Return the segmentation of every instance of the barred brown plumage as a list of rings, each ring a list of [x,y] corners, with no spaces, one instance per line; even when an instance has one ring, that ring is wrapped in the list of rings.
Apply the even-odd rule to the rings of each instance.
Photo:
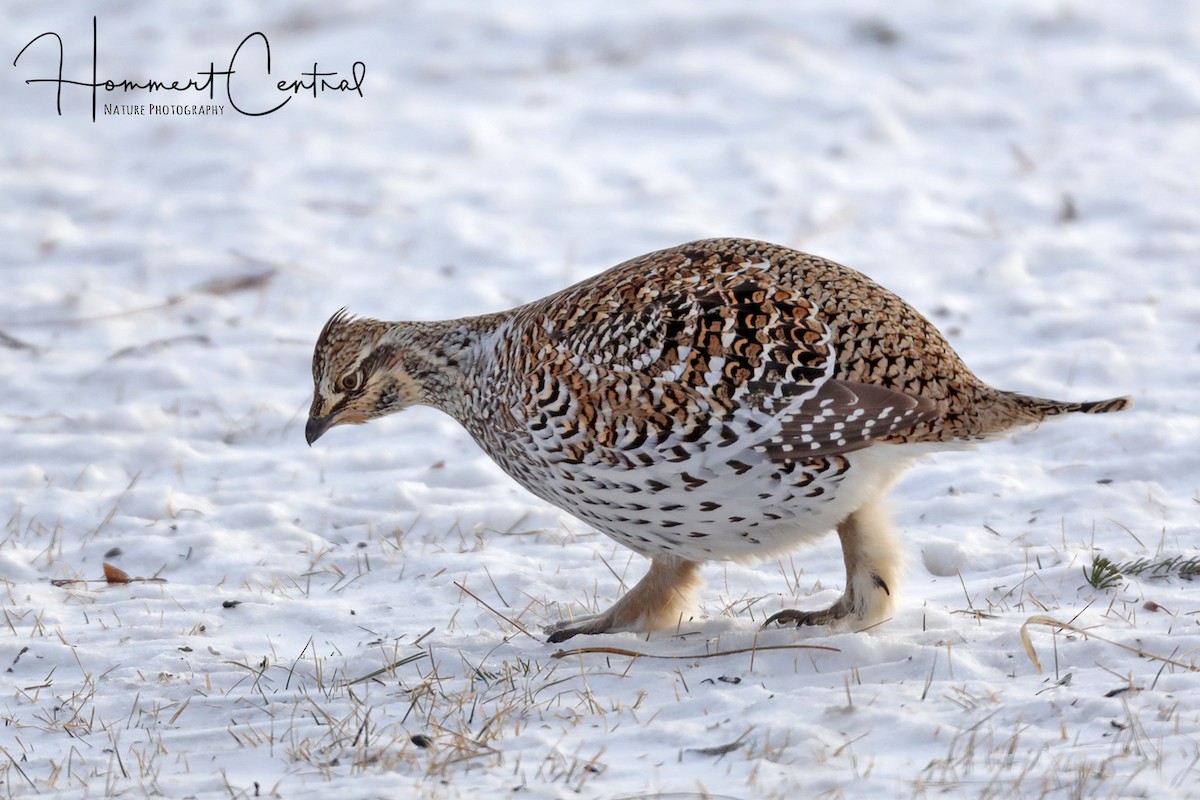
[[[305,436],[310,444],[335,424],[360,423],[421,403],[440,409],[461,423],[490,457],[527,489],[652,560],[649,573],[606,613],[550,626],[551,641],[620,629],[657,629],[675,625],[688,606],[699,563],[710,560],[760,558],[837,529],[848,573],[844,594],[832,607],[815,612],[783,611],[767,622],[876,624],[888,615],[899,582],[898,548],[882,510],[882,499],[897,476],[920,454],[983,440],[1068,412],[1103,413],[1131,406],[1128,397],[1078,404],[995,390],[975,377],[932,324],[895,295],[849,267],[779,246],[742,239],[703,240],[641,256],[543,299],[500,313],[440,322],[384,322],[335,313],[320,333],[313,357],[315,392]]]

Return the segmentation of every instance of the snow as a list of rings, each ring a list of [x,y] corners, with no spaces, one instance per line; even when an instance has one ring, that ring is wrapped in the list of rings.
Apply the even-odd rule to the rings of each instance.
[[[1200,206],[1194,200],[1200,136],[1200,4],[1169,2],[838,3],[314,3],[60,4],[8,0],[0,45],[8,60],[0,86],[0,229],[5,303],[0,308],[0,598],[0,794],[58,797],[698,797],[1200,797],[1200,602],[1191,581],[1142,573],[1097,590],[1083,576],[1099,555],[1115,561],[1200,557]],[[716,235],[754,236],[825,255],[864,271],[929,315],[982,377],[1000,386],[1070,400],[1133,394],[1138,405],[1120,416],[1071,418],[973,451],[937,454],[914,467],[892,493],[909,569],[895,618],[869,633],[757,628],[776,609],[832,602],[844,579],[836,537],[761,565],[709,564],[697,614],[676,633],[574,638],[560,658],[539,627],[611,603],[645,568],[640,559],[517,488],[451,420],[422,408],[304,446],[312,341],[337,307],[384,318],[454,318],[529,301],[647,250]],[[300,96],[271,116],[100,116],[91,122],[89,90],[67,85],[58,117],[52,85],[24,81],[54,74],[58,54],[43,40],[12,66],[19,50],[45,30],[63,36],[65,77],[91,75],[91,13],[97,14],[100,78],[183,80],[227,59],[250,32],[270,37],[273,81],[366,64],[363,91]],[[148,580],[105,586],[102,562]],[[246,73],[262,69],[262,53],[246,45]],[[274,97],[270,84],[245,94],[246,105]],[[145,91],[109,100],[157,103]]]

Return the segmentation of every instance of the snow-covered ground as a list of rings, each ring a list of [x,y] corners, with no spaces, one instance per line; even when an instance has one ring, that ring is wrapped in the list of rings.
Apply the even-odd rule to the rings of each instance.
[[[1084,578],[1096,560],[1200,558],[1200,4],[1165,0],[950,2],[332,3],[58,3],[6,0],[0,64],[0,443],[0,796],[451,798],[795,797],[1200,797],[1200,597],[1177,560],[1164,577],[1127,574],[1098,589]],[[1121,416],[1073,418],[969,452],[939,455],[915,467],[894,491],[895,520],[908,549],[909,575],[896,618],[869,634],[757,629],[775,609],[829,603],[844,579],[836,539],[763,565],[708,565],[698,613],[676,635],[581,637],[565,656],[543,642],[540,625],[610,603],[644,569],[641,560],[519,489],[450,420],[424,408],[304,445],[312,341],[337,307],[384,318],[442,318],[490,311],[533,299],[641,252],[718,234],[758,237],[826,255],[864,271],[930,315],[982,377],[1002,387],[1077,400],[1131,393],[1138,405]],[[164,93],[101,91],[94,124],[89,89],[65,85],[58,116],[53,83],[58,50],[38,33],[61,34],[66,78],[90,81],[94,11],[99,79],[176,80],[226,66],[242,39],[260,30],[271,42],[270,81],[259,37],[238,56],[241,104],[274,101],[273,81],[366,65],[362,91],[302,96],[268,116],[104,116],[102,103],[163,103]],[[102,563],[151,580],[104,585]]]

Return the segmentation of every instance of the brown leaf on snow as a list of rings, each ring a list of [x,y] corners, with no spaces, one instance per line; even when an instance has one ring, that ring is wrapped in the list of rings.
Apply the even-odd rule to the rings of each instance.
[[[111,564],[103,561],[102,565],[104,578],[95,580],[83,579],[54,579],[50,581],[51,585],[58,587],[80,584],[104,583],[110,585],[127,585],[133,583],[167,583],[166,579],[157,577],[146,578],[142,577],[131,577],[126,572]]]
[[[110,584],[125,584],[129,583],[133,580],[126,572],[115,566],[105,562],[102,566],[106,582]]]

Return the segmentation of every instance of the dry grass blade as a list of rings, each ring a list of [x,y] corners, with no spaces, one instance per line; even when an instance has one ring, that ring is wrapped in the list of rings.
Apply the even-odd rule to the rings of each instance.
[[[539,638],[532,634],[522,626],[507,616],[498,611],[457,581],[454,585],[474,599],[488,610],[526,635],[535,640]]]
[[[645,653],[614,647],[592,647],[569,650],[559,650],[552,654],[553,658],[560,659],[575,655],[592,654],[604,654],[626,656],[636,658],[650,658],[674,660],[688,660],[712,658],[748,653],[783,650],[821,650],[831,652],[840,652],[839,648],[820,645],[766,645],[724,650],[710,653],[681,655]]]
[[[260,272],[227,278],[219,278],[199,283],[183,293],[169,296],[162,302],[88,317],[74,318],[55,318],[33,321],[12,321],[7,324],[20,325],[28,327],[69,326],[82,325],[122,318],[144,313],[159,311],[176,306],[195,294],[205,294],[215,296],[223,296],[239,292],[266,287],[279,272],[275,268]]]
[[[1029,635],[1029,626],[1037,625],[1070,631],[1086,638],[1092,638],[1146,658],[1193,672],[1200,672],[1200,665],[1186,663],[1162,656],[1100,636],[1071,624],[1062,622],[1046,616],[1036,615],[1027,619],[1021,627],[1020,634],[1023,647],[1038,673],[1042,674],[1043,670]]]
[[[6,748],[0,748],[16,770],[27,783],[36,790],[37,786],[24,771],[16,759],[10,754]]]
[[[24,350],[36,354],[44,352],[43,349],[16,338],[0,330],[0,346],[16,350]]]
[[[742,747],[745,743],[746,738],[755,726],[751,726],[735,740],[722,745],[694,748],[687,748],[688,751],[703,755],[714,756],[719,757],[735,751]]]
[[[82,325],[122,318],[144,313],[163,310],[178,305],[187,298],[183,295],[174,295],[161,302],[88,317],[72,318],[53,318],[40,320],[20,321],[9,323],[26,327],[53,327]]]
[[[385,673],[390,672],[397,668],[425,657],[429,654],[423,652],[419,652],[388,664],[362,676],[345,682],[345,686],[349,686],[364,682]]]
[[[107,360],[112,361],[135,355],[143,355],[160,351],[178,344],[187,343],[193,343],[205,346],[212,346],[212,341],[207,335],[199,334],[190,334],[156,340],[142,345],[130,346],[121,349],[108,356]]]
[[[265,287],[278,273],[277,269],[269,269],[262,272],[227,278],[218,278],[203,282],[192,287],[189,293],[200,293],[219,296]]]

